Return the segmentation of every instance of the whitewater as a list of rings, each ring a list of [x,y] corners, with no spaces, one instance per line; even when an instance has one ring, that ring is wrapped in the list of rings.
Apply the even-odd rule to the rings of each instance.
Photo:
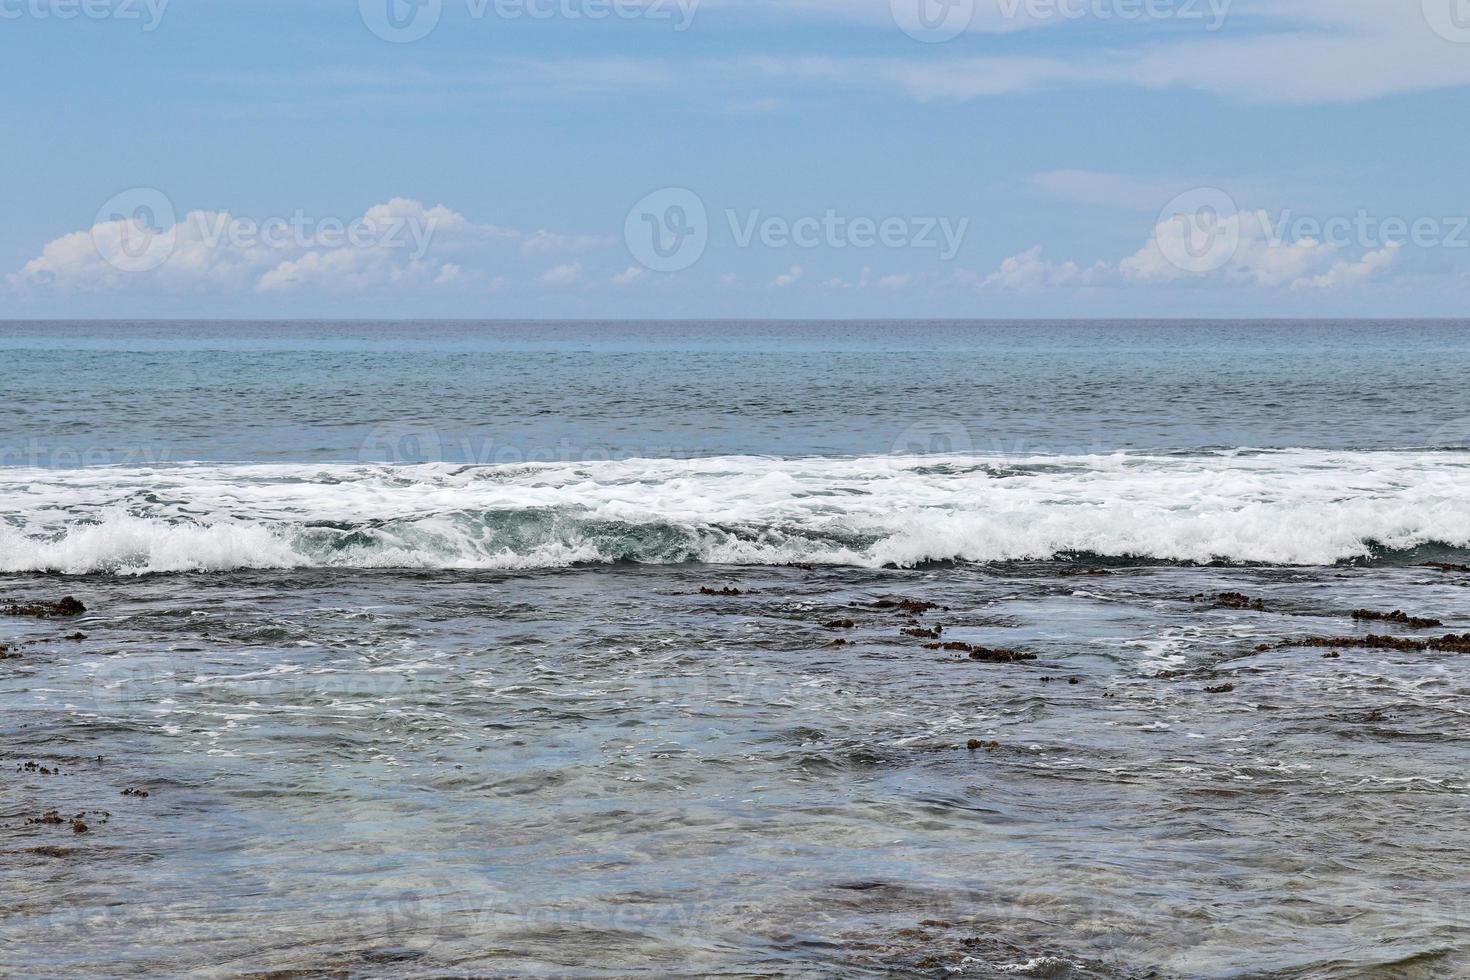
[[[1320,566],[1426,547],[1470,548],[1470,452],[1461,451],[1236,450],[1055,456],[965,454],[786,458],[755,456],[494,465],[239,464],[202,463],[154,467],[10,468],[0,471],[0,571],[131,574],[297,568],[531,569],[614,562],[752,565],[817,564],[870,568],[1092,557],[1173,562]]]

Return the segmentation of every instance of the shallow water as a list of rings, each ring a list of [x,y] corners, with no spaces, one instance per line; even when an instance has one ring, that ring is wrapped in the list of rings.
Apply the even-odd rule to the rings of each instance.
[[[1111,433],[1106,451],[997,453],[975,445],[867,447],[890,437],[856,407],[834,428],[821,408],[798,410],[776,448],[732,414],[699,429],[714,457],[440,462],[353,457],[353,425],[307,426],[308,401],[242,409],[268,383],[249,359],[259,345],[291,346],[277,326],[250,335],[101,325],[59,330],[48,356],[85,353],[82,388],[128,384],[134,355],[178,366],[212,345],[247,378],[175,434],[188,454],[73,468],[59,455],[0,468],[0,600],[79,597],[89,610],[76,618],[0,617],[0,640],[21,656],[0,661],[0,974],[63,975],[630,976],[1442,977],[1470,974],[1470,654],[1431,649],[1282,645],[1294,639],[1470,634],[1470,571],[1425,565],[1470,561],[1469,457],[1404,390],[1385,391],[1400,440],[1372,437],[1393,424],[1341,408],[1335,430],[1222,401],[1209,410],[1255,430],[1267,452],[1148,438],[1148,391],[1189,388],[1194,369],[1159,361],[1155,389],[1118,389],[1082,414]],[[56,449],[127,445],[153,419],[185,418],[197,396],[155,391],[122,415],[89,417],[60,373],[28,372],[6,410],[55,421],[35,443]],[[660,380],[623,425],[647,443],[684,377],[641,328],[604,335],[581,368],[622,347],[641,351]],[[1448,325],[1413,325],[1383,371],[1449,371],[1461,355]],[[1373,379],[1329,369],[1332,350],[1298,358],[1289,413],[1322,390],[1368,391]],[[604,435],[614,418],[557,389],[548,433],[574,417]],[[903,631],[941,627],[941,641],[1025,651],[1037,659],[986,663]],[[925,433],[969,432],[988,402],[956,397]],[[361,355],[365,370],[423,351],[413,330]],[[1353,619],[1359,607],[1435,617],[1435,628]],[[1062,447],[1065,426],[1037,400],[1027,423]],[[357,357],[331,326],[294,342]],[[453,413],[448,383],[418,387],[427,412]],[[781,365],[798,340],[738,338]],[[937,351],[961,342],[947,325],[917,336]],[[1242,328],[1225,324],[1193,342],[1223,349]],[[1094,327],[1125,350],[1144,327]],[[388,407],[363,404],[362,425],[396,425]],[[1024,370],[995,361],[996,383],[1024,388]],[[899,596],[939,604],[913,614],[878,604]],[[1464,403],[1459,387],[1423,391],[1420,402]],[[274,454],[255,441],[269,427],[291,435]],[[27,823],[54,808],[63,823]]]

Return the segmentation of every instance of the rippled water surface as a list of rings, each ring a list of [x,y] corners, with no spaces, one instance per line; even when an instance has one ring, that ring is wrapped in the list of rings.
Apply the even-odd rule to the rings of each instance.
[[[0,326],[7,371],[0,532],[0,975],[544,976],[1455,977],[1470,974],[1470,454],[1458,430],[1467,347],[1454,324],[1243,324],[635,326],[314,325],[56,325]],[[58,619],[6,614],[6,606],[70,595],[88,608]]]

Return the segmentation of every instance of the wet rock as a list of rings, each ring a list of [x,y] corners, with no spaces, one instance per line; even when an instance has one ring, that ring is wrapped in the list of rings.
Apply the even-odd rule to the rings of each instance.
[[[1099,577],[1110,576],[1114,574],[1111,570],[1096,568],[1088,568],[1086,569],[1069,569],[1058,572],[1058,577],[1066,578],[1073,577]]]
[[[71,822],[71,829],[76,834],[83,834],[89,832],[89,827],[81,818],[73,818]]]
[[[824,628],[829,629],[853,629],[856,625],[854,621],[850,619],[844,619],[827,622],[823,624]]]
[[[1006,663],[1038,659],[1035,654],[1012,650],[987,648],[963,642],[948,642],[944,643],[927,644],[925,649],[964,653],[972,660],[985,662]]]
[[[999,748],[999,742],[994,740],[987,742],[982,741],[978,739],[970,739],[967,744],[967,749],[972,752],[983,749],[988,752],[993,751]]]
[[[71,617],[87,612],[84,604],[72,596],[66,596],[55,602],[36,602],[23,605],[12,603],[5,607],[5,615],[24,616],[45,619]]]
[[[1470,565],[1438,562],[1425,563],[1422,567],[1433,568],[1444,572],[1463,573],[1470,573]]]
[[[1379,723],[1387,720],[1385,715],[1380,709],[1373,709],[1363,720],[1368,723]]]
[[[829,645],[831,647],[840,647],[848,645],[848,640],[841,638],[833,640]]]
[[[1363,637],[1312,637],[1286,641],[1280,644],[1280,648],[1301,647],[1357,648],[1392,650],[1406,652],[1437,652],[1470,653],[1470,634],[1448,634],[1441,637],[1424,639],[1390,636],[1370,635]]]
[[[27,761],[23,766],[19,767],[17,771],[21,771],[43,775],[60,775],[61,771],[59,767],[51,767],[43,766],[33,761]]]
[[[51,810],[46,812],[42,816],[35,818],[29,818],[25,821],[27,825],[59,825],[65,822],[57,810]]]
[[[22,655],[14,650],[13,646],[6,644],[0,644],[0,661],[11,659],[19,659]]]
[[[744,594],[741,590],[728,587],[717,589],[706,587],[701,587],[698,594],[709,596],[723,596],[727,597],[740,596]]]
[[[1235,684],[1227,683],[1222,685],[1204,688],[1205,693],[1215,695],[1229,693],[1235,690]]]
[[[76,642],[87,640],[87,635],[79,631],[62,638],[63,639]]]
[[[910,599],[882,599],[871,604],[871,608],[883,610],[894,610],[912,615],[917,615],[937,609],[949,609],[936,603]]]
[[[131,788],[128,788],[123,790],[121,795],[140,798],[148,798],[150,795],[149,791]]]
[[[901,631],[903,635],[919,638],[936,640],[941,637],[943,630],[943,626],[935,626],[934,628],[928,629],[921,627],[916,627],[906,628]]]
[[[1258,611],[1264,611],[1265,607],[1262,599],[1250,597],[1240,592],[1226,592],[1214,595],[1200,594],[1191,597],[1191,601],[1201,602],[1209,601],[1219,608]]]
[[[77,853],[77,849],[68,847],[48,846],[43,846],[28,849],[27,853],[54,858],[62,858]]]
[[[1378,621],[1389,622],[1417,629],[1440,627],[1444,625],[1442,621],[1436,619],[1413,617],[1399,610],[1388,613],[1379,612],[1366,609],[1357,609],[1352,612],[1353,619],[1363,621]]]
[[[1334,650],[1323,654],[1322,657],[1325,659],[1340,659],[1341,655],[1339,652]]]

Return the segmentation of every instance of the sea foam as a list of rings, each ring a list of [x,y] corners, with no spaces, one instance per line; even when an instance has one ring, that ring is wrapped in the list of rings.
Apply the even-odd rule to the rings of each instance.
[[[910,566],[937,561],[1039,560],[1080,555],[1172,561],[1321,565],[1431,544],[1454,548],[1470,546],[1470,453],[1454,452],[1233,451],[1211,453],[1025,457],[968,455],[838,458],[731,457],[495,466],[413,465],[185,465],[154,468],[0,469],[0,570],[124,574],[291,567],[536,568],[612,562]]]

